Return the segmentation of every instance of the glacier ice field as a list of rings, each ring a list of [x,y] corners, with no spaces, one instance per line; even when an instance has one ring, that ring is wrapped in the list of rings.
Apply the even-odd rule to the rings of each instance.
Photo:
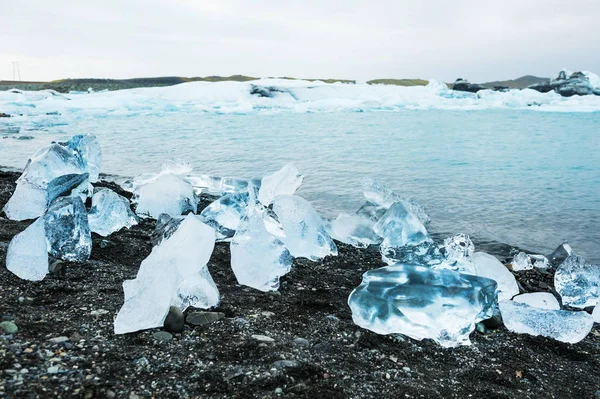
[[[307,177],[298,193],[311,202],[320,213],[333,219],[341,212],[353,213],[362,203],[360,179],[366,175],[426,205],[432,220],[431,230],[451,235],[461,231],[478,239],[507,243],[539,253],[549,253],[564,239],[577,244],[578,252],[590,262],[600,262],[600,138],[600,96],[562,97],[555,93],[539,93],[531,90],[469,93],[453,92],[435,80],[425,87],[368,86],[270,79],[250,82],[188,83],[175,86],[92,93],[75,93],[0,91],[0,112],[11,114],[12,118],[0,118],[0,165],[23,169],[25,160],[39,148],[53,141],[66,141],[75,134],[94,133],[103,148],[104,172],[122,176],[138,176],[175,157],[189,163],[193,174],[243,178],[261,177],[292,161]],[[252,95],[253,87],[260,87],[265,96]]]

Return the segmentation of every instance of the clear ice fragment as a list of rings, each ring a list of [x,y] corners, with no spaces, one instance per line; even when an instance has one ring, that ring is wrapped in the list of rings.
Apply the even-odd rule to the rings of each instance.
[[[232,238],[239,227],[241,222],[246,215],[248,206],[248,200],[249,196],[246,191],[245,193],[227,194],[216,200],[207,206],[201,213],[205,223],[215,229],[217,236],[217,241],[226,241]]]
[[[174,233],[160,243],[142,263],[135,279],[123,282],[125,301],[114,322],[114,332],[120,334],[162,326],[171,305],[174,304],[184,310],[188,306],[207,308],[217,305],[219,300],[218,290],[206,266],[214,248],[215,233],[213,229],[202,222],[199,216],[188,214]]]
[[[475,275],[492,279],[498,283],[498,297],[499,301],[511,299],[515,295],[519,294],[519,287],[513,274],[495,257],[486,253],[480,252],[475,252],[473,256]]]
[[[12,239],[8,247],[6,258],[6,263],[7,269],[22,279],[33,281],[40,281],[48,274],[48,258],[46,236],[43,219],[40,218]]]
[[[302,183],[303,177],[293,164],[287,164],[280,170],[266,175],[262,178],[258,196],[258,200],[265,206],[269,206],[278,195],[293,195]]]
[[[373,230],[375,223],[370,219],[356,215],[350,215],[342,213],[335,219],[331,222],[327,230],[332,238],[339,241],[353,246],[359,248],[366,248],[370,245],[380,243],[382,239]]]
[[[134,201],[137,202],[136,212],[139,216],[146,217],[150,217],[156,219],[160,214],[165,213],[171,216],[179,216],[187,212],[191,212],[195,213],[197,209],[198,200],[191,185],[178,175],[170,174],[165,174],[141,186],[134,197]]]
[[[585,338],[591,330],[593,326],[593,319],[591,315],[583,311],[578,312],[574,312],[563,310],[549,310],[531,306],[525,303],[520,303],[508,300],[500,301],[499,306],[503,321],[506,327],[512,332],[521,333],[537,336],[539,335],[551,338],[559,341],[573,344],[579,342]]]
[[[355,324],[380,334],[400,333],[418,340],[429,338],[446,348],[470,344],[469,335],[474,329],[477,322],[491,317],[496,304],[496,283],[492,280],[477,276],[462,274],[449,270],[433,270],[427,267],[402,264],[398,264],[369,271],[363,274],[362,283],[349,296],[348,303],[352,311],[352,316]]]
[[[128,228],[138,224],[139,220],[137,216],[131,211],[129,200],[122,196],[107,188],[101,188],[92,196],[92,207],[88,215],[89,226],[91,231],[105,237],[123,228]]]
[[[549,255],[548,258],[551,264],[556,267],[566,260],[572,253],[572,249],[570,245],[566,242],[560,245],[554,250],[552,254]]]
[[[46,213],[43,217],[45,228],[48,247],[48,251],[53,257],[68,261],[77,262],[88,260],[91,254],[92,244],[91,234],[88,223],[88,216],[84,205],[80,198],[76,196],[74,197],[59,197],[51,203]]]
[[[163,240],[168,238],[172,236],[179,226],[185,217],[182,216],[172,217],[169,215],[164,213],[159,215],[156,222],[155,229],[152,234],[151,238],[151,242],[153,246],[159,245]]]
[[[513,271],[518,271],[529,270],[533,269],[533,264],[529,255],[524,252],[520,252],[516,255],[515,255],[512,261],[512,267]]]
[[[558,267],[554,276],[554,282],[555,288],[562,298],[563,305],[579,308],[583,308],[596,305],[600,300],[600,265],[593,265],[588,263],[581,257],[573,253]]]
[[[560,305],[556,298],[551,293],[543,292],[537,292],[535,293],[529,293],[517,295],[513,299],[514,302],[523,303],[533,307],[550,310],[560,310]]]
[[[101,147],[96,137],[92,134],[86,135],[77,135],[73,137],[67,142],[61,144],[73,150],[78,159],[81,169],[89,174],[89,180],[92,184],[98,181],[101,167],[102,159]]]
[[[304,257],[315,261],[330,255],[337,255],[337,248],[326,230],[322,219],[309,202],[299,196],[289,195],[283,195],[276,198],[273,204],[273,209],[279,220],[285,234],[285,244],[290,253],[293,257]]]
[[[402,203],[405,207],[408,210],[417,216],[423,225],[427,225],[431,220],[424,207],[412,200],[401,196],[384,186],[369,178],[365,178],[362,182],[363,188],[363,193],[368,202],[385,208],[389,208],[395,203]]]

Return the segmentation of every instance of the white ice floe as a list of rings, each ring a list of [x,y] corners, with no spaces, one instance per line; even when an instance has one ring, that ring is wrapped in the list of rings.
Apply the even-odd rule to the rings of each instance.
[[[495,257],[486,253],[480,252],[475,252],[473,256],[474,267],[476,275],[489,278],[495,280],[498,285],[498,297],[499,301],[510,299],[519,293],[519,287],[513,274]]]

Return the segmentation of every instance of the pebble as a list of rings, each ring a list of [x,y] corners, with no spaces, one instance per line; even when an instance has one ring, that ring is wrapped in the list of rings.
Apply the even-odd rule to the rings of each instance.
[[[303,348],[307,348],[310,346],[310,342],[306,339],[298,337],[294,339],[293,344],[296,347]]]
[[[63,343],[69,341],[69,338],[64,336],[59,336],[61,337],[57,337],[49,339],[48,341],[54,344],[56,344]]]
[[[29,305],[33,303],[34,301],[34,299],[29,297],[19,297],[18,299],[19,303],[26,305]]]
[[[59,367],[57,366],[52,366],[48,368],[47,371],[50,374],[57,374],[59,370]]]
[[[9,321],[4,321],[0,323],[0,327],[5,333],[10,334],[15,334],[18,332],[18,328],[17,325]]]
[[[156,332],[152,335],[155,340],[163,342],[167,342],[172,340],[173,336],[171,333],[164,331],[158,331],[160,332]]]
[[[298,366],[298,362],[294,360],[278,360],[273,363],[274,367],[279,369],[284,368],[289,368],[296,367]]]
[[[315,344],[312,349],[313,352],[318,353],[331,353],[333,350],[332,345],[327,342],[320,342],[322,343]]]
[[[260,342],[271,343],[275,341],[273,338],[263,335],[253,335],[250,337]]]
[[[194,312],[187,315],[186,322],[189,324],[196,326],[209,324],[222,319],[225,317],[225,313],[215,312]]]
[[[166,331],[176,333],[181,333],[184,328],[184,317],[182,312],[180,308],[175,306],[171,306],[167,315],[164,322],[164,327]]]
[[[109,311],[104,309],[100,309],[92,311],[91,312],[90,314],[93,316],[99,316],[104,315],[109,313]]]

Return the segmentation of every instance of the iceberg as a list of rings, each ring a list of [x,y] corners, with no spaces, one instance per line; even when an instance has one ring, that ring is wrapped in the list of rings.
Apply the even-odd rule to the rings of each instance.
[[[88,222],[88,217],[86,209],[82,201],[77,195],[73,197],[60,197],[51,203],[43,218],[45,228],[48,247],[48,251],[53,257],[72,262],[81,262],[89,259],[91,254],[92,244],[91,234]]]
[[[470,344],[469,335],[474,329],[477,322],[490,318],[496,305],[496,283],[491,279],[459,273],[449,270],[433,270],[427,267],[402,264],[398,264],[364,272],[361,285],[352,291],[348,299],[354,323],[379,334],[401,333],[417,340],[429,338],[446,348]]]
[[[274,234],[274,229],[266,226],[278,224],[259,204],[249,206],[248,216],[242,221],[231,242],[231,267],[239,283],[263,291],[276,291],[279,287],[279,278],[291,271],[292,257],[284,243],[282,234]]]
[[[138,224],[139,220],[137,216],[131,211],[129,200],[111,190],[106,188],[101,188],[92,196],[92,207],[88,215],[89,226],[91,231],[105,237],[123,228],[128,228]]]
[[[574,312],[563,310],[550,310],[531,306],[525,303],[504,300],[499,302],[499,306],[503,321],[506,327],[511,331],[517,333],[522,333],[537,336],[539,335],[551,338],[559,341],[573,344],[581,341],[588,335],[593,326],[593,317],[584,311]]]
[[[226,241],[230,240],[238,229],[247,212],[249,197],[248,191],[243,193],[227,194],[209,204],[200,214],[206,224],[214,228],[217,235],[217,241]]]
[[[181,177],[174,174],[164,174],[154,180],[140,186],[134,195],[133,201],[137,203],[136,214],[142,217],[148,217],[156,219],[160,214],[165,213],[171,216],[179,216],[187,212],[195,213],[197,209],[198,201],[192,186]]]
[[[516,255],[515,255],[512,261],[512,270],[514,271],[518,271],[529,270],[533,269],[533,264],[529,255],[524,252],[520,252]]]
[[[174,233],[160,243],[142,263],[135,279],[125,281],[123,285],[125,300],[114,322],[114,332],[120,334],[162,326],[171,305],[178,306],[183,310],[188,306],[207,308],[218,305],[219,299],[219,292],[206,266],[214,249],[215,235],[214,230],[202,222],[199,216],[188,214]]]
[[[583,308],[595,305],[600,302],[600,265],[593,265],[588,263],[581,257],[575,254],[571,254],[559,267],[554,276],[554,282],[555,288],[562,298],[563,305],[578,308]]]
[[[363,191],[363,195],[368,202],[383,208],[390,208],[395,203],[400,203],[410,212],[416,215],[420,220],[422,224],[426,226],[431,220],[424,207],[410,199],[404,198],[386,187],[369,178],[362,179]]]
[[[7,269],[22,279],[33,281],[42,281],[47,274],[49,265],[44,221],[40,218],[33,223],[22,232],[13,237],[7,249],[6,262]]]
[[[519,287],[513,274],[497,259],[493,256],[482,252],[475,252],[473,256],[475,275],[492,279],[498,283],[498,300],[501,301],[510,299],[519,293]]]
[[[262,178],[258,196],[258,200],[265,206],[269,206],[278,195],[293,195],[302,183],[303,177],[293,164],[286,164],[283,168],[276,172],[266,175]]]
[[[517,295],[513,299],[514,302],[523,303],[533,307],[549,310],[560,310],[560,305],[556,298],[551,293],[543,292],[537,292],[535,293],[529,293]]]
[[[356,215],[350,215],[342,213],[330,223],[327,229],[328,232],[332,238],[339,241],[353,246],[357,248],[367,248],[369,245],[378,244],[383,240],[373,230],[375,223],[370,219]]]
[[[298,196],[292,195],[282,195],[277,197],[273,203],[273,210],[277,216],[285,234],[285,244],[290,253],[293,257],[303,257],[316,261],[330,255],[336,256],[338,252],[336,246],[326,231],[323,220],[308,201]]]

